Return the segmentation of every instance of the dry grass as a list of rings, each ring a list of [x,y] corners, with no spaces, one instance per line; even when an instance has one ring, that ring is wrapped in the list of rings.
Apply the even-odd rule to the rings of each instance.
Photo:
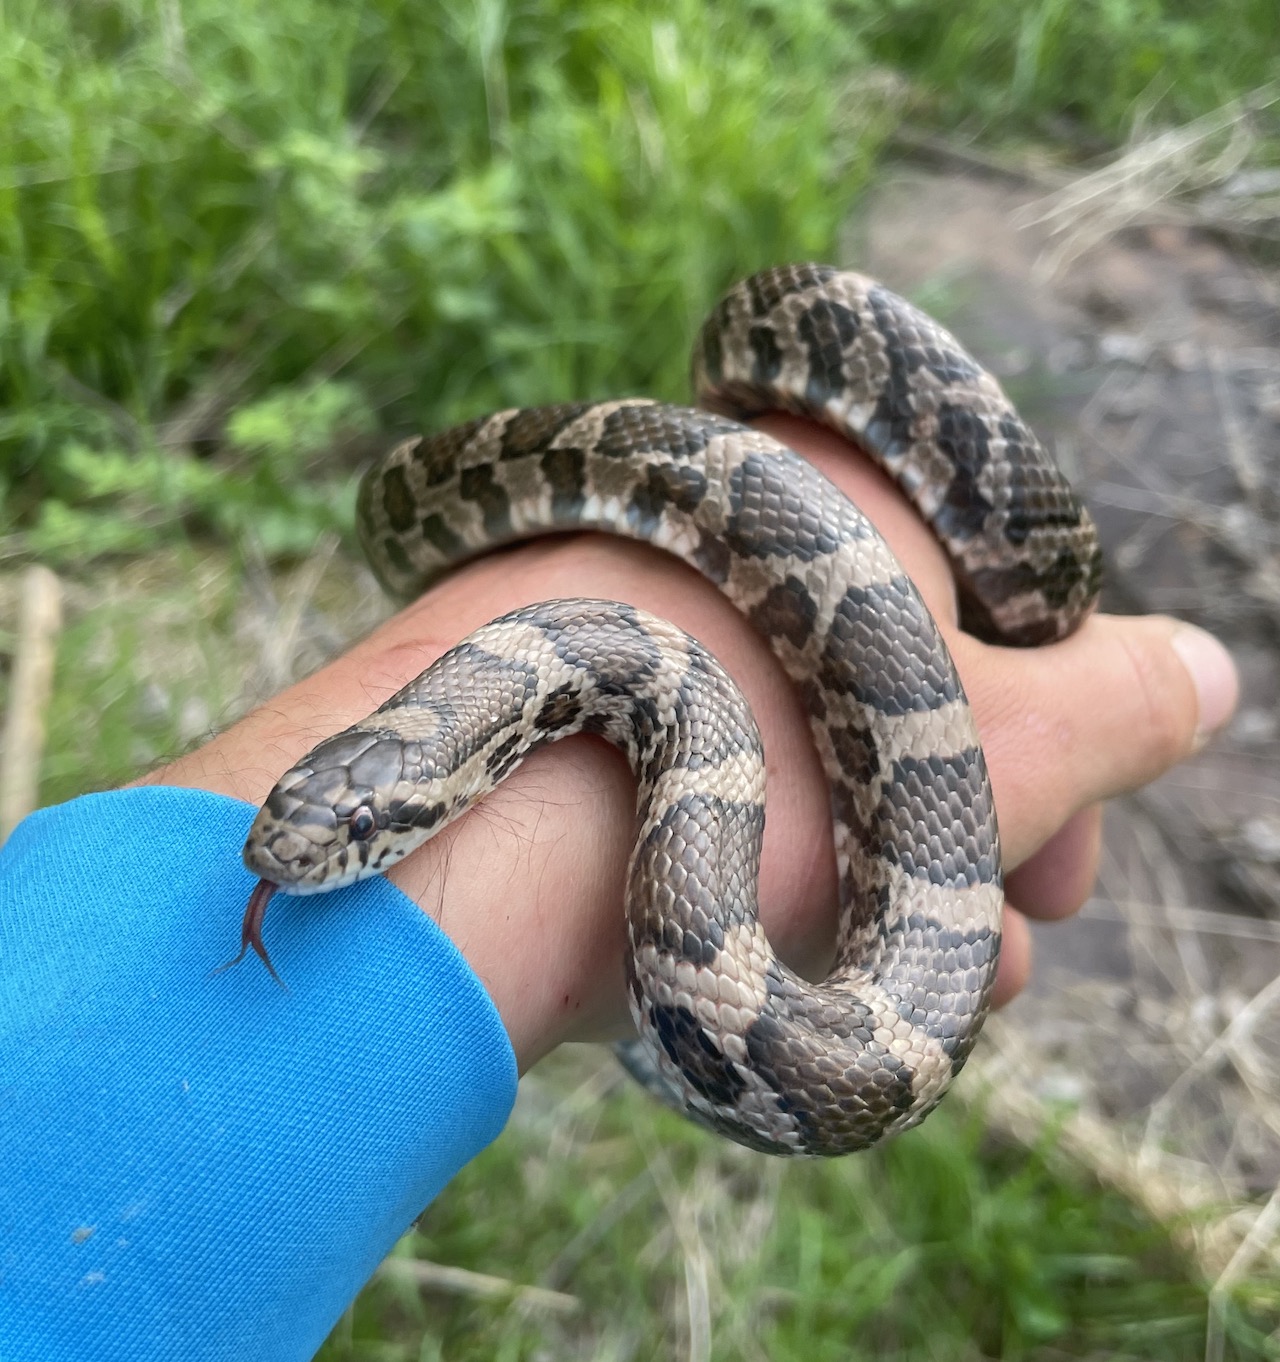
[[[1027,209],[1022,220],[1028,226],[1047,226],[1053,243],[1040,264],[1045,277],[1054,277],[1092,248],[1127,227],[1165,224],[1209,226],[1236,234],[1280,238],[1280,179],[1256,162],[1265,135],[1260,123],[1280,101],[1280,86],[1270,84],[1181,126],[1153,132],[1137,119],[1127,147],[1092,173],[1077,177]]]
[[[1273,688],[1280,659],[1280,457],[1275,439],[1280,353],[1272,341],[1280,291],[1265,271],[1205,257],[1185,229],[1199,224],[1236,235],[1273,233],[1280,218],[1274,175],[1260,165],[1261,115],[1274,110],[1280,91],[1274,85],[1181,128],[1139,137],[1109,164],[1030,204],[1021,220],[1045,240],[1039,284],[1118,308],[1093,337],[1104,372],[1071,433],[1089,498],[1108,526],[1112,599],[1128,608],[1164,609],[1225,632],[1245,670],[1245,706],[1236,724],[1197,760],[1113,808],[1096,896],[1068,931],[1089,967],[1052,971],[1034,995],[992,1025],[977,1066],[989,1081],[988,1116],[1024,1141],[1057,1119],[1058,1151],[1167,1225],[1213,1285],[1205,1357],[1224,1356],[1220,1304],[1243,1278],[1280,1279],[1280,744]],[[1171,301],[1144,309],[1132,269],[1140,244],[1117,266],[1108,246],[1124,228],[1172,225],[1182,234],[1161,238],[1142,264],[1154,274],[1179,252],[1201,270],[1202,307],[1182,307],[1176,268],[1169,271]],[[1051,964],[1055,941],[1045,932],[1042,952]],[[1116,295],[1088,280],[1118,281]]]

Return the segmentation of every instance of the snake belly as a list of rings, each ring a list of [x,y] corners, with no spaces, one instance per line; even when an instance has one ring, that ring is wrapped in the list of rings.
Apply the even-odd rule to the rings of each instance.
[[[693,372],[704,411],[635,399],[506,411],[397,446],[362,482],[357,523],[369,561],[392,594],[411,596],[456,564],[501,545],[564,530],[589,528],[640,540],[674,553],[715,583],[766,639],[803,696],[830,789],[841,908],[835,965],[821,984],[802,980],[775,956],[757,921],[756,882],[763,823],[763,760],[751,715],[733,683],[696,642],[643,612],[611,602],[560,601],[516,612],[474,634],[359,724],[319,745],[273,789],[246,842],[245,863],[265,881],[297,894],[325,890],[383,870],[462,813],[539,745],[579,731],[602,733],[626,753],[637,776],[639,830],[627,877],[629,1000],[639,1036],[623,1059],[647,1087],[694,1119],[751,1147],[781,1154],[841,1155],[920,1122],[965,1063],[987,1010],[998,957],[1003,900],[998,835],[987,770],[970,709],[937,626],[884,540],[858,509],[801,456],[734,418],[779,407],[814,417],[860,443],[895,476],[937,533],[957,572],[965,626],[987,638],[1024,645],[1064,637],[1094,604],[1100,581],[1100,552],[1087,514],[995,382],[932,320],[869,279],[821,265],[771,269],[733,288],[709,317],[694,351]]]

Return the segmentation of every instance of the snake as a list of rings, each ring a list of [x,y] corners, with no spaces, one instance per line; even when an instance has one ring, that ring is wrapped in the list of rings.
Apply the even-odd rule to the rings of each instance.
[[[748,704],[719,662],[683,631],[629,604],[581,599],[541,602],[502,616],[465,639],[366,718],[319,744],[280,779],[255,818],[242,855],[258,882],[244,915],[240,957],[251,947],[275,974],[261,936],[267,901],[277,889],[305,896],[383,872],[473,806],[540,746],[581,732],[601,736],[623,751],[637,780],[636,837],[626,876],[627,991],[637,1036],[619,1047],[624,1064],[656,1096],[700,1124],[753,1149],[781,1155],[843,1155],[920,1123],[966,1063],[992,999],[1004,898],[996,809],[975,721],[939,626],[880,533],[852,502],[800,455],[745,422],[779,409],[823,423],[862,448],[888,472],[934,531],[953,567],[962,628],[989,642],[1026,647],[1066,638],[1097,602],[1102,565],[1095,527],[1074,491],[993,377],[937,322],[871,278],[830,265],[769,268],[730,288],[707,318],[693,348],[694,408],[634,398],[507,410],[397,445],[363,477],[358,496],[358,535],[378,579],[395,598],[411,598],[458,564],[514,542],[575,530],[605,531],[672,552],[719,588],[762,635],[801,694],[830,791],[840,907],[834,963],[825,980],[805,980],[776,955],[759,923],[757,882],[765,812],[765,754]]]

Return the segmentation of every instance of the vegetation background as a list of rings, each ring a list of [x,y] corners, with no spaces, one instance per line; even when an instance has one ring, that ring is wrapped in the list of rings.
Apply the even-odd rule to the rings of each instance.
[[[1104,155],[1134,134],[1202,116],[1280,77],[1276,0],[747,0],[732,6],[693,0],[480,0],[445,4],[419,0],[0,0],[0,592],[12,604],[16,568],[35,559],[59,569],[69,595],[40,794],[46,803],[117,782],[191,743],[335,648],[380,607],[350,543],[353,490],[362,462],[404,430],[441,425],[501,406],[631,393],[681,399],[688,340],[713,297],[732,279],[770,262],[837,256],[840,229],[906,131],[998,152],[1029,147],[1066,168]],[[949,1111],[881,1153],[832,1166],[778,1166],[715,1143],[646,1106],[588,1054],[568,1054],[528,1081],[512,1128],[430,1210],[325,1347],[328,1360],[421,1358],[1172,1358],[1215,1357],[1280,1357],[1275,1283],[1246,1278],[1213,1299],[1176,1234],[1059,1157],[1051,1128],[1033,1147],[993,1141],[979,1114]]]

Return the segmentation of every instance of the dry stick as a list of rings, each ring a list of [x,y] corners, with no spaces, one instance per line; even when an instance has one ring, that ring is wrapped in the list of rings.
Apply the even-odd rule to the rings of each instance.
[[[1160,926],[1168,929],[1280,943],[1280,922],[1243,915],[1189,907],[1179,907],[1127,898],[1117,899],[1105,898],[1095,895],[1079,913],[1079,919]]]
[[[723,1297],[722,1283],[716,1282],[717,1291],[712,1291],[711,1274],[717,1265],[707,1246],[700,1222],[702,1207],[713,1184],[708,1159],[702,1160],[702,1176],[691,1180],[692,1191],[684,1191],[669,1162],[665,1149],[655,1146],[647,1152],[646,1162],[653,1173],[653,1184],[667,1211],[669,1228],[682,1254],[685,1285],[685,1325],[687,1332],[687,1347],[685,1355],[689,1362],[705,1362],[709,1359],[714,1328],[712,1301]]]
[[[3,740],[3,760],[0,766],[0,841],[5,840],[16,825],[37,806],[40,764],[45,734],[44,718],[51,692],[57,636],[61,626],[61,585],[55,573],[37,564],[26,569],[21,582],[20,613],[15,662]]]
[[[1231,1291],[1280,1239],[1280,1189],[1277,1189],[1261,1212],[1212,1286],[1209,1296],[1209,1310],[1206,1328],[1205,1362],[1222,1362],[1225,1350],[1225,1314]]]
[[[1224,1060],[1234,1060],[1234,1048],[1251,1033],[1259,1018],[1267,1013],[1280,998],[1280,977],[1277,977],[1255,995],[1214,1039],[1178,1076],[1150,1108],[1142,1141],[1137,1151],[1136,1161],[1139,1168],[1151,1166],[1167,1143],[1169,1125],[1178,1113],[1187,1089],[1202,1075],[1209,1073]]]
[[[1265,475],[1253,448],[1238,406],[1231,393],[1226,359],[1221,348],[1215,345],[1207,348],[1207,357],[1216,401],[1219,409],[1228,457],[1240,488],[1250,501],[1255,501],[1265,485]]]
[[[474,1298],[506,1300],[521,1306],[563,1315],[577,1312],[583,1303],[577,1297],[548,1289],[520,1284],[507,1279],[478,1273],[458,1267],[415,1258],[393,1257],[385,1260],[378,1269],[377,1276],[407,1281],[423,1289]]]
[[[981,147],[901,124],[890,135],[890,144],[894,150],[910,156],[940,164],[943,168],[978,174],[1001,180],[1019,187],[1030,187],[1046,193],[1059,191],[1073,182],[1073,177],[1050,165],[1036,164],[1025,158],[1013,159],[996,155]]]
[[[279,689],[293,680],[294,662],[300,638],[303,618],[312,601],[324,575],[340,544],[338,536],[331,533],[323,536],[306,562],[280,612],[264,651],[263,666],[270,688]]]

